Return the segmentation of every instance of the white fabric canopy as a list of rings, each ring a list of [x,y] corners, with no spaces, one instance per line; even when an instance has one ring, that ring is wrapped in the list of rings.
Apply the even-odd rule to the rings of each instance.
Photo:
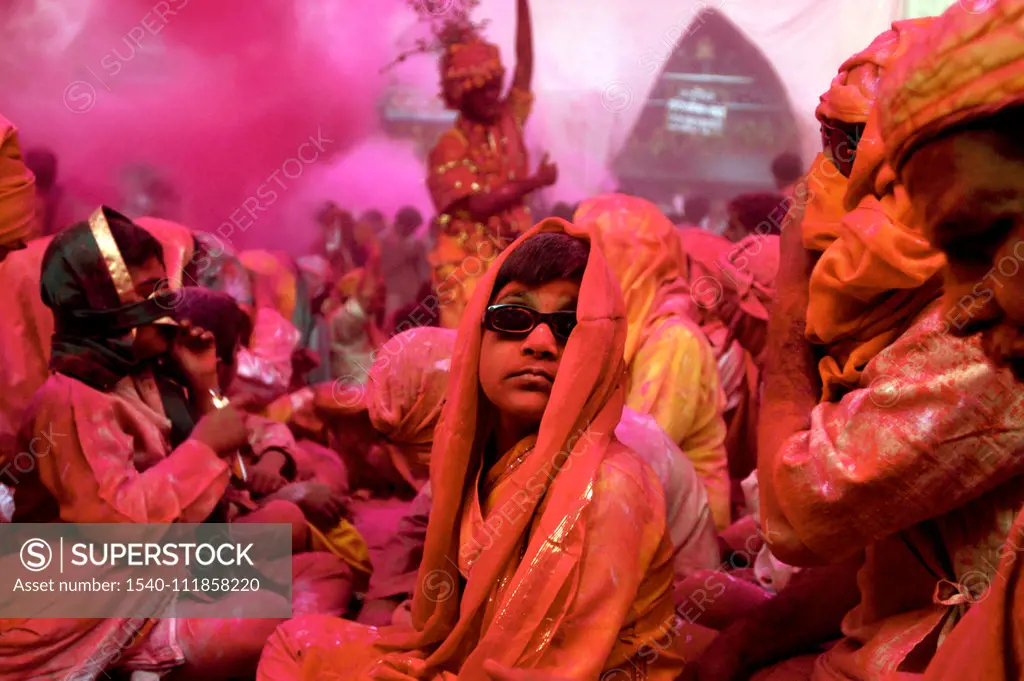
[[[799,129],[802,155],[808,162],[820,147],[820,133],[813,111],[844,59],[864,48],[896,19],[943,11],[949,0],[774,0],[768,3],[761,0],[648,0],[642,3],[619,0],[535,0],[532,5],[535,45],[534,90],[538,99],[526,133],[535,152],[548,151],[560,167],[560,183],[550,198],[574,200],[615,186],[606,169],[628,136],[666,60],[702,9],[717,9],[758,47],[778,74],[788,96]],[[483,0],[477,14],[491,21],[485,35],[500,46],[508,71],[514,66],[515,3],[510,0]],[[436,66],[425,56],[396,70],[396,76],[436,92]],[[409,22],[403,18],[395,28],[398,41],[408,34]]]

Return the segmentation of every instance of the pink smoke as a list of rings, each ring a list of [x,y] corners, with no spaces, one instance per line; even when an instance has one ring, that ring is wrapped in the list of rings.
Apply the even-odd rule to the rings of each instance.
[[[0,13],[0,39],[6,45],[0,66],[0,112],[20,127],[24,147],[46,146],[58,153],[62,183],[84,203],[108,202],[116,207],[128,201],[126,167],[150,167],[182,198],[178,219],[195,228],[227,234],[236,247],[289,247],[298,231],[313,233],[315,224],[288,224],[289,206],[317,166],[340,156],[376,126],[375,104],[383,85],[378,69],[390,59],[392,49],[379,26],[380,19],[399,7],[398,0],[347,0],[341,13],[330,0],[176,0],[65,3],[80,6],[68,8],[49,0],[7,0],[7,11]]]

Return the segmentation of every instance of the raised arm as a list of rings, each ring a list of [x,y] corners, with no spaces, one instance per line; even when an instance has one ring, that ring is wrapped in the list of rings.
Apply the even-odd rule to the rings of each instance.
[[[758,477],[760,485],[761,522],[772,551],[781,559],[792,564],[815,563],[815,558],[797,538],[780,507],[774,484],[776,460],[785,443],[794,435],[810,428],[812,411],[820,399],[821,389],[814,352],[804,333],[809,296],[809,273],[812,265],[802,243],[799,221],[794,221],[783,233],[780,255],[782,262],[777,279],[778,295],[769,319],[764,376],[764,398],[760,409],[758,429]]]
[[[135,468],[134,461],[141,453],[153,459],[154,452],[144,451],[148,442],[120,426],[118,419],[120,408],[105,396],[97,397],[95,391],[74,385],[69,378],[61,389],[51,389],[54,396],[36,416],[32,425],[34,432],[63,434],[54,439],[49,455],[38,459],[40,480],[58,502],[62,521],[90,523],[123,522],[145,523],[204,522],[223,495],[229,480],[228,466],[209,446],[194,438],[187,440],[144,472]]]
[[[512,84],[513,88],[526,92],[531,90],[533,67],[533,40],[532,27],[529,4],[529,0],[517,0],[516,66]]]

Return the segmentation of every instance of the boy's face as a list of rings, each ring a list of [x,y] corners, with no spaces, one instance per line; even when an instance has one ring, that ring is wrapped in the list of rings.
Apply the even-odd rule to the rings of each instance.
[[[1024,380],[1024,155],[1012,152],[1013,143],[990,130],[973,130],[950,134],[927,144],[912,155],[900,172],[914,209],[914,218],[932,245],[946,255],[945,294],[946,319],[953,334],[964,336],[981,333],[984,351],[996,365],[1011,367],[1018,379]]]
[[[524,425],[535,426],[539,424],[547,406],[566,342],[557,338],[547,324],[541,323],[527,333],[515,335],[484,329],[479,370],[479,381],[485,396],[504,416]],[[566,311],[575,312],[580,288],[577,282],[559,279],[532,288],[514,281],[502,288],[495,297],[493,305],[512,304],[527,307],[541,313]]]

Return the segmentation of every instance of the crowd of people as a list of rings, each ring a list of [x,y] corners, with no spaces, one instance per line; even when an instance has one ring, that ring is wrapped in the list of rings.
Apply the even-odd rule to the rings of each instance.
[[[53,153],[21,151],[15,126],[0,117],[0,521],[10,523],[279,523],[291,528],[291,619],[242,619],[226,597],[202,604],[188,619],[0,619],[0,679],[498,680],[503,681],[1024,679],[1024,405],[1024,279],[1020,236],[1024,223],[1024,4],[1014,0],[955,5],[940,17],[899,22],[843,64],[817,108],[823,150],[807,168],[791,153],[772,164],[778,192],[735,197],[722,233],[707,228],[708,200],[693,195],[677,217],[641,197],[617,193],[592,196],[537,221],[527,206],[532,194],[557,182],[557,167],[545,157],[532,173],[523,138],[531,102],[532,34],[527,0],[518,0],[517,63],[507,96],[500,54],[466,19],[438,32],[444,101],[460,115],[431,152],[425,174],[436,212],[354,213],[328,202],[317,216],[319,251],[302,257],[266,250],[236,250],[224,239],[155,215],[101,206],[65,219]],[[60,595],[40,593],[40,614]],[[399,509],[390,525],[373,509]]]

